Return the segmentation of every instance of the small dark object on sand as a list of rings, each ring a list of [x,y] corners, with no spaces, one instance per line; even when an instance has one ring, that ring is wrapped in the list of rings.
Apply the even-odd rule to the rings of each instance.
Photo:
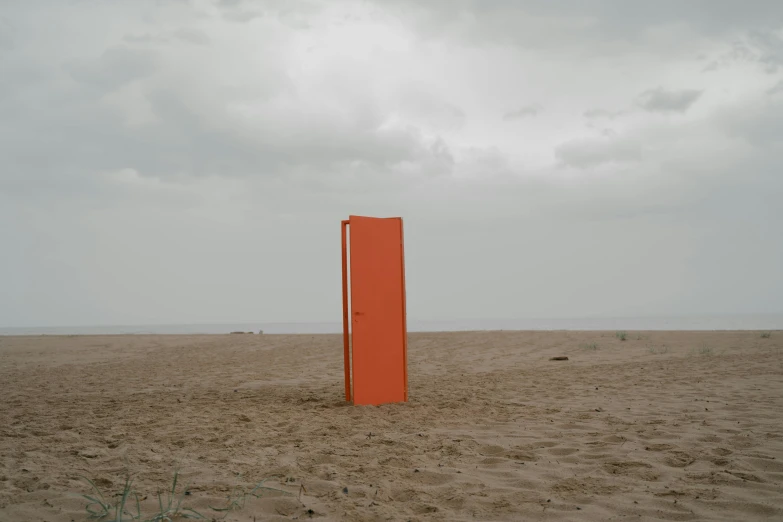
[[[555,357],[551,357],[550,360],[555,361],[565,361],[569,360],[567,356],[557,356]]]

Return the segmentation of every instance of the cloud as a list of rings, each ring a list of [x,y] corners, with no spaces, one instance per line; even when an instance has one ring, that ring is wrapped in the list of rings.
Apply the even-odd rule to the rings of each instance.
[[[580,139],[567,142],[560,145],[555,149],[555,156],[562,164],[579,169],[585,169],[597,167],[610,163],[618,164],[641,161],[642,157],[641,145],[631,140],[623,139]]]
[[[611,111],[603,109],[591,109],[584,112],[583,116],[589,120],[602,119],[606,119],[613,120],[627,113],[625,111]]]
[[[130,34],[123,37],[123,41],[127,43],[134,44],[146,44],[161,43],[165,43],[169,42],[169,38],[161,35],[154,36],[149,33],[141,34],[140,35]]]
[[[783,80],[782,80],[778,82],[773,86],[766,91],[768,95],[775,95],[781,93],[783,93]]]
[[[187,28],[180,28],[173,33],[174,37],[180,40],[197,45],[208,45],[211,41],[208,35],[203,31],[197,29]]]
[[[430,128],[443,130],[461,128],[467,122],[467,116],[461,108],[447,100],[417,88],[402,89],[393,99],[395,112],[399,112],[407,121],[418,122]]]
[[[328,7],[328,3],[324,3],[307,0],[296,2],[288,2],[277,0],[266,2],[256,2],[244,0],[220,0],[217,5],[221,11],[224,19],[236,23],[248,23],[260,18],[268,17],[277,19],[288,27],[306,30],[312,17]]]
[[[722,110],[717,119],[729,135],[736,136],[757,147],[771,147],[777,149],[783,149],[783,102],[777,96],[753,102],[745,105],[740,108],[734,107]],[[783,154],[775,154],[775,157],[780,157],[783,163]]]
[[[338,183],[359,177],[355,187],[385,183],[382,178],[395,177],[402,181],[411,177],[438,175],[450,172],[454,161],[447,144],[440,138],[424,136],[417,128],[403,124],[389,124],[370,110],[352,114],[339,108],[328,111],[313,107],[265,107],[259,119],[221,113],[218,108],[201,103],[198,97],[170,89],[156,88],[138,98],[150,110],[151,121],[131,125],[110,105],[91,105],[89,94],[76,94],[67,105],[53,107],[51,112],[41,113],[39,119],[20,123],[16,128],[15,146],[4,153],[8,165],[15,170],[30,171],[24,183],[37,184],[40,179],[61,178],[66,173],[78,170],[93,172],[132,169],[141,176],[171,180],[208,177],[262,179],[308,179],[315,183]],[[100,86],[115,87],[125,83],[132,75],[120,77],[111,83],[102,76]],[[64,132],[75,146],[61,143]],[[45,158],[37,152],[42,146],[48,151]],[[119,101],[122,110],[128,108],[128,102]]]
[[[774,30],[761,30],[757,29],[750,32],[749,38],[749,42],[756,52],[758,62],[764,65],[766,72],[773,74],[778,72],[783,64],[783,28],[783,23]]]
[[[411,317],[582,315],[597,313],[690,313],[783,310],[782,245],[771,240],[783,225],[780,167],[783,163],[779,72],[775,72],[779,3],[666,2],[630,6],[625,2],[444,1],[418,2],[271,2],[195,0],[188,2],[65,3],[48,0],[18,3],[3,13],[13,28],[13,52],[0,51],[0,224],[0,241],[9,255],[0,256],[0,273],[15,275],[0,295],[0,317],[9,324],[339,319],[339,221],[349,214],[404,216]],[[714,60],[721,66],[706,75],[699,71]]]
[[[128,34],[123,37],[123,42],[131,44],[165,44],[169,43],[173,40],[184,42],[196,45],[207,45],[211,43],[211,38],[203,31],[199,29],[186,27],[182,27],[170,32],[162,32],[159,34],[152,34],[148,33],[140,34]]]
[[[245,23],[250,22],[256,19],[264,16],[263,12],[259,11],[251,10],[245,11],[235,10],[231,10],[225,12],[223,16],[227,20],[238,23]]]
[[[703,68],[701,72],[713,72],[723,70],[738,64],[749,64],[759,65],[765,73],[773,75],[779,72],[783,63],[783,33],[780,28],[783,24],[771,28],[755,27],[734,35],[730,42],[722,47],[720,51],[712,54],[709,63]]]
[[[641,107],[650,112],[659,112],[664,113],[668,112],[685,113],[701,96],[703,91],[694,89],[672,90],[667,90],[659,87],[659,88],[648,90],[642,93],[638,97],[638,102]]]
[[[506,112],[503,116],[504,121],[510,121],[523,118],[535,116],[540,112],[541,108],[537,105],[523,107],[519,109]]]
[[[583,55],[610,47],[614,53],[630,52],[627,42],[639,43],[655,37],[657,31],[675,28],[681,33],[701,34],[709,37],[720,38],[750,27],[766,30],[776,30],[783,26],[783,8],[774,0],[758,0],[750,4],[735,3],[730,0],[696,0],[689,2],[670,0],[648,3],[640,7],[620,0],[607,0],[593,4],[572,0],[552,3],[538,0],[436,0],[424,3],[407,0],[400,0],[391,8],[407,18],[422,35],[431,38],[445,38],[476,45],[493,44],[531,46],[538,48],[573,48]],[[559,38],[552,38],[551,34],[560,34]],[[375,0],[378,5],[386,3]]]
[[[156,54],[150,51],[118,46],[106,50],[97,59],[77,60],[65,66],[75,81],[106,91],[112,91],[132,81],[152,75],[156,68]]]
[[[0,52],[5,51],[9,51],[14,49],[14,43],[13,36],[14,28],[10,20],[4,17],[0,16]]]
[[[13,179],[16,187],[37,185],[43,180],[61,179],[73,172],[97,173],[130,169],[144,177],[183,181],[192,178],[309,180],[311,186],[335,184],[347,192],[391,185],[449,173],[455,163],[447,141],[438,135],[438,130],[461,126],[466,116],[458,107],[427,93],[407,98],[406,118],[391,118],[383,97],[374,96],[358,83],[348,88],[359,70],[337,64],[296,85],[286,73],[284,56],[277,51],[274,30],[261,35],[269,56],[256,51],[257,67],[248,67],[245,51],[259,42],[255,28],[229,29],[216,25],[217,38],[208,49],[198,50],[184,46],[164,46],[150,49],[114,44],[96,57],[67,58],[61,70],[46,69],[53,76],[27,88],[13,87],[22,104],[7,96],[1,102],[9,122],[16,113],[14,144],[3,151],[10,171],[27,173]],[[206,44],[206,33],[178,31],[177,35]],[[245,39],[230,38],[226,47],[227,33],[244,32]],[[144,38],[144,42],[160,42],[159,37]],[[32,117],[26,113],[33,105],[36,109]],[[0,75],[9,80],[10,68]],[[93,178],[87,175],[80,182],[89,183]],[[275,28],[276,20],[264,22]]]

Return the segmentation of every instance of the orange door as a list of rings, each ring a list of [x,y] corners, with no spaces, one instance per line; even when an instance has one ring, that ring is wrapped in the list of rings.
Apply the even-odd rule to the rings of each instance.
[[[352,349],[353,401],[357,405],[407,401],[407,341],[405,299],[404,259],[402,218],[375,218],[351,216],[348,222],[350,226],[350,321],[352,332]]]

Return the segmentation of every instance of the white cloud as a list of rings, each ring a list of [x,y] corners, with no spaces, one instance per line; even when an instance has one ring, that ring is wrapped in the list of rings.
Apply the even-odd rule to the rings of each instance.
[[[541,107],[537,105],[530,105],[517,109],[506,112],[503,116],[503,119],[508,121],[513,120],[529,117],[535,116],[541,111]]]
[[[697,101],[702,94],[700,90],[693,89],[671,90],[667,90],[659,87],[659,88],[647,90],[639,95],[639,105],[646,110],[652,112],[667,112],[684,113]]]
[[[197,45],[208,45],[211,41],[208,35],[203,31],[197,29],[187,28],[180,28],[173,33],[173,36],[183,41]]]
[[[783,224],[779,203],[781,154],[779,43],[782,10],[778,2],[735,3],[659,2],[649,4],[511,1],[355,2],[141,1],[116,4],[23,2],[5,11],[0,26],[0,240],[10,254],[0,259],[0,274],[14,274],[0,301],[0,317],[8,324],[339,319],[339,221],[351,213],[405,216],[413,318],[640,312],[783,311],[782,250],[770,239]],[[44,256],[38,241],[52,246]],[[745,290],[730,281],[746,280]]]
[[[642,149],[639,143],[629,140],[615,140],[610,138],[577,140],[566,142],[555,149],[555,156],[566,165],[582,169],[596,167],[609,163],[618,163],[637,162],[642,160]]]

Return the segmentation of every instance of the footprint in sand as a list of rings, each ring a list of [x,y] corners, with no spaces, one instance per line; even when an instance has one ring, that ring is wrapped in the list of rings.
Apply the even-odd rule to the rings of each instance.
[[[506,452],[506,448],[502,446],[496,445],[483,445],[478,448],[479,454],[487,456],[493,456],[500,455]]]
[[[579,451],[578,449],[574,448],[552,448],[548,450],[549,454],[557,456],[564,456],[571,455]]]
[[[480,464],[484,466],[489,466],[494,467],[508,462],[508,459],[496,457],[487,457],[480,461]]]
[[[670,444],[650,444],[645,447],[645,450],[649,451],[653,451],[657,452],[666,451],[672,450],[675,446],[674,446]]]
[[[780,461],[762,458],[745,458],[744,462],[752,466],[756,470],[766,472],[783,473],[783,462]]]
[[[537,449],[542,448],[551,448],[558,445],[560,443],[556,441],[542,441],[540,442],[534,443],[529,446],[529,447]]]
[[[696,457],[686,452],[680,451],[671,451],[664,457],[663,461],[667,466],[677,468],[683,468],[691,464],[696,461]]]
[[[636,461],[615,461],[606,463],[602,466],[606,472],[610,474],[617,475],[632,476],[647,481],[654,481],[659,478],[659,474],[655,472],[652,466],[646,462]]]

